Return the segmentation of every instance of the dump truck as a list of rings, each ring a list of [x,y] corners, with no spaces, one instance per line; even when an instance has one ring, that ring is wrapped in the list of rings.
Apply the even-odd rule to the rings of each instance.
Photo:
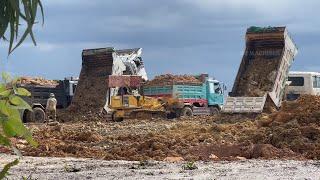
[[[285,88],[290,67],[297,53],[297,48],[294,43],[289,34],[286,27],[268,27],[264,28],[256,27],[251,27],[247,29],[246,36],[246,49],[241,62],[232,90],[227,98],[222,111],[225,113],[261,113],[266,108],[266,104],[270,105],[276,108],[279,108],[284,97],[285,92]]]
[[[23,122],[44,122],[46,117],[45,110],[47,101],[49,97],[50,93],[54,93],[57,100],[57,109],[65,109],[70,105],[75,92],[78,80],[77,78],[70,77],[63,80],[56,81],[56,85],[50,84],[21,84],[17,85],[26,89],[31,93],[31,97],[21,97],[31,105],[33,111],[25,110],[21,112],[23,118]]]
[[[160,78],[157,81],[157,77],[152,81],[150,83],[146,83],[143,87],[143,93],[145,96],[156,97],[156,98],[165,97],[177,98],[181,102],[183,103],[183,108],[178,111],[176,111],[175,116],[177,117],[184,116],[203,115],[207,115],[218,114],[222,108],[224,101],[224,92],[226,88],[224,84],[217,80],[208,76],[208,74],[203,74],[198,76],[194,75],[189,76],[187,75],[171,75],[164,75],[169,77]]]
[[[104,112],[104,110],[108,112],[110,110],[109,106],[111,102],[110,98],[118,93],[119,88],[110,88],[106,87],[106,80],[109,75],[140,75],[142,79],[147,80],[147,75],[142,58],[142,48],[138,48],[117,50],[111,46],[106,48],[86,49],[82,51],[82,67],[77,88],[69,110],[77,112],[78,115],[98,114]]]

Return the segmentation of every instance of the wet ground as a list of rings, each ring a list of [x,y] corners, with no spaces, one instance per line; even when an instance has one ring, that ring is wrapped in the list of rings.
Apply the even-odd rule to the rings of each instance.
[[[226,161],[218,162],[195,162],[198,169],[192,170],[185,170],[183,167],[187,162],[174,163],[170,163],[154,161],[143,162],[131,161],[107,161],[88,159],[64,158],[50,158],[28,157],[24,157],[19,164],[11,169],[9,179],[21,179],[29,176],[33,179],[282,179],[320,179],[320,161],[298,161],[288,160],[284,161],[278,160],[256,160],[236,161],[230,162]],[[2,167],[6,163],[14,159],[14,156],[10,156],[2,154],[0,157],[0,165]]]

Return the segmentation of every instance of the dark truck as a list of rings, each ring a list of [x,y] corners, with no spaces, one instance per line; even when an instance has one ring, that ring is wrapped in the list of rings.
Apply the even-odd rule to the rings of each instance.
[[[65,80],[59,80],[57,84],[58,85],[45,85],[23,84],[18,85],[30,91],[31,95],[30,97],[23,97],[25,101],[29,103],[31,106],[33,111],[26,110],[22,112],[21,113],[21,114],[23,118],[23,122],[44,122],[46,117],[45,111],[47,100],[49,97],[50,93],[54,93],[57,100],[57,109],[63,109],[68,107],[71,103],[76,87],[78,82],[78,78],[65,78]]]

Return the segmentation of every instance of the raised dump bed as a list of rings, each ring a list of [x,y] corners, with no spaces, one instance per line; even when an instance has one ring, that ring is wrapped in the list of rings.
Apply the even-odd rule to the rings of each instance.
[[[288,33],[286,27],[268,27],[266,28],[252,27],[247,29],[246,38],[246,49],[241,63],[238,72],[232,91],[227,98],[222,112],[229,113],[259,113],[263,111],[267,98],[270,97],[271,101],[276,107],[280,107],[283,98],[286,81],[290,67],[297,53],[297,49]]]

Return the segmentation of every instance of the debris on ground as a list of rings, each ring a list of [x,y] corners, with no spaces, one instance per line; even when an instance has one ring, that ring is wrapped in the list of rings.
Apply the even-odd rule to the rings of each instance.
[[[249,115],[227,115],[186,117],[172,120],[161,119],[147,120],[128,120],[121,122],[92,121],[60,123],[58,128],[44,124],[27,124],[40,144],[38,148],[33,148],[18,140],[15,144],[20,145],[23,155],[50,157],[82,157],[109,160],[134,160],[139,161],[150,160],[169,161],[169,157],[177,157],[186,161],[205,160],[203,161],[258,159],[320,159],[320,97],[310,96],[303,96],[295,102],[285,102],[281,110],[271,114]],[[9,152],[4,149],[0,149],[1,152]]]

